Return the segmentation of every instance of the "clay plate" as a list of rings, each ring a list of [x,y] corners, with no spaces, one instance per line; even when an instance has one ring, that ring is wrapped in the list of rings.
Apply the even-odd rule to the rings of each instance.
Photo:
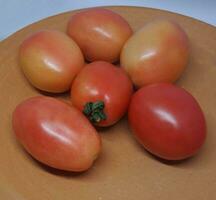
[[[100,157],[91,169],[87,172],[78,174],[62,172],[57,170],[51,169],[40,164],[30,157],[15,140],[11,125],[11,114],[17,104],[28,97],[37,95],[41,93],[29,85],[20,70],[17,63],[17,56],[18,48],[23,39],[29,34],[41,29],[57,29],[62,31],[66,31],[66,24],[70,16],[78,11],[74,11],[54,16],[33,24],[19,31],[0,43],[0,153],[0,200],[7,200],[126,200],[135,200],[139,199],[154,200],[166,200],[170,199],[175,200],[213,200],[216,196],[216,87],[216,28],[207,24],[185,16],[159,10],[133,7],[107,7],[126,18],[135,31],[148,21],[157,18],[165,17],[177,21],[185,30],[190,38],[191,48],[191,55],[189,64],[181,79],[176,83],[185,88],[193,94],[199,102],[203,109],[206,117],[208,130],[208,136],[205,144],[197,156],[182,162],[173,163],[165,162],[157,159],[145,151],[134,139],[129,130],[126,118],[121,120],[118,124],[105,130],[100,130],[103,141],[103,151]],[[62,95],[55,97],[59,98],[68,98],[68,94]]]

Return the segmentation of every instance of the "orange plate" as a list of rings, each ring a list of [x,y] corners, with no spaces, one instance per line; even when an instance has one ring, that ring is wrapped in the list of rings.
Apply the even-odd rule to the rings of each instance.
[[[124,119],[114,126],[105,130],[100,131],[103,139],[103,152],[100,157],[89,171],[80,174],[68,173],[51,169],[40,164],[31,158],[21,147],[16,141],[13,134],[11,123],[11,114],[17,104],[28,97],[40,94],[37,90],[30,86],[18,67],[17,60],[17,54],[19,45],[27,35],[41,29],[57,29],[62,31],[66,31],[66,25],[69,18],[75,11],[62,14],[46,19],[31,25],[19,31],[0,43],[0,117],[1,121],[0,130],[0,200],[7,200],[126,200],[135,200],[139,199],[154,200],[166,200],[170,199],[175,200],[212,200],[216,198],[216,88],[216,28],[207,24],[185,16],[159,10],[133,7],[107,7],[118,13],[128,20],[135,31],[148,21],[157,18],[163,17],[175,20],[183,27],[189,36],[191,44],[191,55],[189,65],[182,77],[177,84],[185,88],[195,96],[203,108],[207,120],[208,132],[207,140],[204,146],[197,156],[179,163],[166,163],[158,160],[145,151],[134,139],[129,130],[126,119]],[[68,94],[64,94],[62,98],[68,98]]]

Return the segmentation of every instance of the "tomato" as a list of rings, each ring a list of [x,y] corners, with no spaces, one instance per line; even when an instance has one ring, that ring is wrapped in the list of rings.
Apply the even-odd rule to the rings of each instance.
[[[187,35],[179,25],[173,22],[165,20],[156,20],[147,24],[141,29],[137,32],[127,41],[122,50],[120,59],[121,65],[130,76],[133,82],[136,86],[138,88],[148,84],[156,83],[161,82],[166,82],[170,83],[175,81],[179,78],[186,66],[188,62],[189,54],[189,43]]]
[[[76,43],[69,37],[65,34],[58,31],[50,30],[42,30],[31,35],[26,39],[22,43],[19,50],[19,62],[22,69],[25,75],[28,79],[32,85],[39,89],[44,91],[56,93],[63,92],[69,89],[71,86],[72,81],[77,73],[79,72],[84,65],[84,58],[80,49]]]
[[[125,42],[132,34],[132,30],[126,20],[116,13],[115,13],[110,10],[105,9],[101,8],[94,8],[92,9],[88,9],[77,13],[71,16],[70,20],[69,20],[67,32],[77,43],[80,47],[85,57],[89,61],[94,61],[101,60],[109,62],[114,62],[119,60],[120,52]]]
[[[149,151],[153,154],[162,158],[170,160],[179,160],[187,158],[197,153],[205,141],[206,135],[206,127],[204,115],[197,101],[186,90],[168,83],[161,83],[147,86],[140,89],[133,96],[130,104],[128,116],[130,125],[137,140]]]
[[[109,126],[115,123],[124,115],[127,110],[133,90],[131,81],[126,74],[122,69],[111,64],[107,62],[101,61],[95,61],[90,64],[86,65],[77,76],[74,81],[72,85],[71,92],[71,96],[73,105],[83,112],[95,125],[102,126]]]
[[[92,163],[97,157],[101,149],[101,141],[99,136],[94,128],[83,114],[78,110],[56,99],[49,97],[38,96],[26,100],[18,105],[13,113],[13,118],[12,123],[15,134],[18,140],[28,152],[37,160],[47,165],[58,169],[72,171],[84,171],[91,167]]]

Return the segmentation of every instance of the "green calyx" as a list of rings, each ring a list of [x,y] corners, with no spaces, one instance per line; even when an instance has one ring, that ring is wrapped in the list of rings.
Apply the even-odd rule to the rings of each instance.
[[[83,112],[88,118],[92,123],[98,123],[103,120],[106,120],[107,117],[105,113],[104,112],[104,108],[105,106],[103,101],[98,101],[94,102],[90,102],[86,103],[84,107]]]

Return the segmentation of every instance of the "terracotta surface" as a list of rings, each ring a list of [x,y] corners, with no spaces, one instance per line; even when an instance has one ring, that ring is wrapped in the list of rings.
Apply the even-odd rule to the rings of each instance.
[[[39,92],[30,86],[22,74],[17,63],[17,56],[18,46],[27,35],[41,29],[47,28],[65,31],[67,21],[73,12],[63,14],[48,18],[23,29],[0,43],[0,125],[0,200],[101,200],[135,200],[139,199],[154,200],[166,200],[170,199],[175,200],[212,200],[216,198],[216,105],[216,28],[202,22],[186,17],[171,13],[158,10],[132,7],[108,7],[127,19],[135,31],[146,22],[156,18],[165,17],[177,21],[185,30],[189,36],[191,44],[191,56],[189,65],[184,74],[177,84],[182,86],[192,93],[197,99],[201,105],[205,113],[208,129],[208,136],[205,145],[197,156],[182,162],[174,163],[163,162],[153,157],[137,144],[130,132],[127,124],[126,119],[121,120],[118,124],[108,129],[100,130],[103,141],[103,152],[100,157],[94,165],[88,172],[77,174],[63,172],[51,169],[40,164],[31,158],[21,147],[16,141],[13,134],[11,126],[11,114],[17,104],[28,97],[40,94]],[[55,96],[59,98],[68,98],[68,93],[61,96]]]

